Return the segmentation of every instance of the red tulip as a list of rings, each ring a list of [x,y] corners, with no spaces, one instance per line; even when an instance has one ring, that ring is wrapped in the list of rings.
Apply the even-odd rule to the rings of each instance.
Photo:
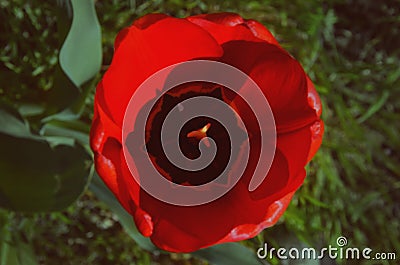
[[[321,144],[323,132],[323,123],[320,119],[321,103],[312,83],[296,60],[282,49],[271,33],[257,21],[244,19],[237,14],[221,13],[195,16],[181,19],[161,14],[146,15],[118,34],[115,43],[115,52],[112,63],[97,87],[93,122],[90,136],[97,172],[125,208],[133,217],[140,232],[150,238],[159,248],[176,252],[189,252],[219,243],[237,241],[254,237],[265,228],[274,225],[286,209],[294,193],[303,183],[306,173],[304,168],[314,155]],[[145,80],[163,68],[179,63],[191,61],[197,59],[205,59],[231,65],[248,75],[259,87],[271,107],[275,122],[276,134],[276,149],[271,168],[261,185],[253,191],[249,191],[248,187],[261,150],[259,133],[260,129],[252,109],[241,98],[219,86],[195,82],[182,85],[162,96],[162,100],[156,104],[146,124],[146,139],[147,149],[154,165],[168,181],[187,186],[197,186],[214,178],[207,173],[202,176],[198,174],[191,178],[165,164],[166,159],[158,142],[152,138],[159,130],[165,106],[179,102],[184,95],[212,95],[230,105],[243,120],[250,139],[250,160],[243,175],[235,186],[223,196],[211,202],[194,206],[184,206],[167,203],[148,194],[134,178],[126,160],[123,149],[125,139],[122,135],[124,116],[131,98],[135,92]],[[197,127],[182,129],[182,152],[189,157],[196,157],[198,150],[190,149],[192,141],[196,146],[203,137],[220,137],[225,150],[230,150],[222,127],[210,120],[198,120]],[[224,165],[224,156],[217,153],[216,159],[220,159],[213,170],[217,173]],[[140,180],[147,177],[140,169],[141,164],[133,158]],[[145,106],[148,101],[144,100],[139,103]],[[205,146],[209,147],[211,143],[204,141]],[[237,130],[245,130],[238,125]],[[136,117],[128,117],[135,121]]]

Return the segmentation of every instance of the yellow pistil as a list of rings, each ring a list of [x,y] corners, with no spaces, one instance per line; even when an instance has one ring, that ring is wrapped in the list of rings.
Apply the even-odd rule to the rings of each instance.
[[[199,140],[204,139],[202,138],[207,137],[207,132],[211,125],[209,122],[208,124],[201,128],[201,129],[190,132],[187,135],[187,137],[194,137],[198,139]],[[210,147],[210,143],[208,139],[207,138],[204,140],[204,144],[208,147]]]

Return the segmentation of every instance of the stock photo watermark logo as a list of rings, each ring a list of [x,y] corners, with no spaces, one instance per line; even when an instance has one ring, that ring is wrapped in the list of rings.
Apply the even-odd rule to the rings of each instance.
[[[249,192],[255,190],[263,181],[266,177],[274,159],[276,144],[276,131],[274,117],[269,104],[258,85],[248,76],[237,68],[220,62],[205,60],[195,60],[169,66],[157,72],[144,81],[132,96],[125,112],[122,131],[124,157],[131,173],[141,188],[154,197],[164,202],[181,206],[194,206],[208,203],[221,197],[234,187],[243,174],[250,159],[256,159],[249,157],[250,149],[249,133],[246,128],[245,123],[232,106],[223,100],[206,95],[199,95],[185,99],[172,107],[161,122],[160,135],[152,136],[157,145],[162,147],[155,156],[163,154],[174,167],[180,170],[180,175],[189,174],[205,169],[216,159],[218,146],[212,137],[207,136],[208,131],[217,127],[226,133],[230,143],[221,150],[230,154],[229,160],[216,178],[200,185],[181,185],[173,182],[166,178],[155,165],[149,155],[152,151],[148,141],[149,131],[145,129],[154,108],[164,109],[156,104],[167,101],[166,94],[174,88],[190,82],[202,82],[215,85],[229,90],[244,100],[256,118],[260,129],[260,152],[257,164],[248,187]],[[208,119],[208,123],[187,133],[186,138],[198,138],[199,156],[191,159],[185,156],[180,147],[180,133],[187,124],[199,117]],[[143,107],[139,102],[149,102]]]
[[[329,258],[335,260],[382,260],[396,260],[396,252],[375,252],[369,247],[360,248],[356,247],[349,247],[347,238],[343,236],[339,236],[336,241],[336,246],[329,245],[318,250],[310,247],[300,249],[295,247],[289,248],[275,248],[273,247],[269,248],[267,243],[263,243],[265,244],[257,250],[257,256],[261,259],[272,259],[275,257],[281,260],[320,260],[325,258]]]

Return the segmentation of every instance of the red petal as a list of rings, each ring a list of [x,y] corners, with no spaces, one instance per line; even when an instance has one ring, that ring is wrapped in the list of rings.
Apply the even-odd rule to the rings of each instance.
[[[124,157],[121,144],[114,138],[108,136],[101,149],[95,152],[96,171],[110,189],[115,195],[127,212],[135,216],[135,220],[141,220],[137,223],[142,223],[141,219],[147,217],[143,215],[144,212],[137,211],[136,207],[139,197],[140,188],[138,184],[134,179],[129,170]],[[146,227],[142,231],[147,231],[150,229]],[[137,213],[140,217],[136,217]],[[143,226],[147,222],[144,222]]]
[[[252,32],[256,37],[261,39],[271,44],[273,44],[277,46],[279,46],[279,44],[278,42],[269,30],[263,25],[257,21],[253,20],[246,20],[245,23],[246,25]]]
[[[124,185],[124,180],[119,173],[119,169],[120,167],[118,161],[114,161],[119,158],[118,151],[119,153],[119,143],[112,138],[108,138],[104,145],[104,151],[105,155],[99,152],[95,152],[95,163],[97,172],[104,182],[110,189],[115,195],[121,204],[128,212],[133,213],[130,208],[129,201],[131,201],[128,190],[126,189],[126,185]]]
[[[282,133],[296,130],[314,123],[318,119],[315,110],[309,105],[306,75],[298,62],[285,52],[276,46],[265,43],[254,43],[242,41],[233,41],[223,45],[224,51],[224,55],[221,60],[241,70],[251,77],[258,85],[267,99],[273,112],[278,133]],[[249,98],[253,92],[248,90],[244,87],[239,93],[243,95],[248,94]],[[240,111],[241,106],[237,102]]]
[[[324,123],[320,120],[318,121],[317,121],[312,125],[310,127],[311,136],[311,140],[310,149],[308,154],[307,163],[312,159],[318,150],[322,143],[322,140],[324,132]]]
[[[187,18],[188,20],[195,19],[200,19],[216,23],[221,25],[228,26],[232,27],[238,25],[243,24],[244,20],[241,16],[235,13],[226,12],[222,12],[220,13],[204,14],[193,16]]]
[[[113,122],[102,107],[105,106],[104,98],[102,95],[103,90],[102,87],[102,82],[100,82],[97,87],[95,96],[94,109],[94,115],[90,133],[90,142],[92,150],[97,151],[101,150],[102,146],[108,137],[112,137],[120,141],[122,137],[121,129]]]
[[[105,140],[105,135],[103,125],[100,119],[97,106],[94,103],[94,111],[91,128],[90,131],[90,143],[91,149],[95,152],[96,152],[100,149],[103,144]]]
[[[256,37],[252,31],[247,27],[243,19],[239,15],[231,13],[219,13],[217,14],[211,14],[194,16],[186,18],[186,19],[195,24],[201,27],[212,35],[219,44],[222,44],[234,40],[244,40],[257,42],[264,41],[261,39]]]
[[[118,182],[117,180],[117,176],[114,164],[108,159],[106,157],[99,153],[95,153],[94,156],[95,163],[96,167],[96,171],[102,178],[104,182],[113,193],[118,196],[119,192]],[[123,201],[127,198],[122,198],[118,201]]]
[[[121,43],[129,33],[129,28],[125,28],[121,30],[118,34],[114,42],[114,51],[116,51],[119,47]]]
[[[264,41],[279,46],[279,44],[268,29],[259,22],[252,20],[245,20],[237,14],[233,13],[216,13],[214,14],[206,14],[188,17],[188,20],[202,27],[207,31],[221,44],[234,40],[243,40],[257,42]]]
[[[151,215],[154,225],[151,239],[158,246],[169,251],[180,252],[189,252],[221,242],[242,240],[254,236],[265,227],[273,225],[281,215],[289,202],[288,198],[280,203],[275,201],[280,201],[288,194],[293,192],[300,186],[304,179],[305,173],[304,169],[295,176],[289,176],[290,165],[285,156],[278,150],[269,174],[264,183],[252,194],[248,190],[251,170],[246,172],[241,181],[227,194],[219,199],[208,204],[192,207],[183,207],[167,204],[155,199],[144,192],[141,193],[140,207]],[[250,225],[245,228],[243,224]],[[247,229],[245,234],[243,230]]]
[[[222,53],[222,49],[210,35],[201,28],[191,23],[184,19],[178,19],[163,15],[152,14],[143,17],[137,22],[127,29],[124,29],[116,39],[116,49],[111,66],[105,74],[102,82],[103,86],[99,88],[97,93],[101,94],[104,99],[99,98],[99,102],[105,105],[103,108],[117,125],[121,127],[123,116],[127,105],[133,93],[143,81],[159,70],[173,64],[186,61],[197,58],[206,58],[219,57]]]
[[[141,29],[145,29],[148,27],[161,20],[170,18],[168,15],[159,13],[155,13],[157,14],[150,14],[142,17],[134,21],[133,25],[138,28]]]
[[[308,100],[309,106],[313,108],[315,111],[318,117],[320,117],[322,113],[322,106],[321,101],[317,92],[316,91],[314,86],[312,82],[308,76],[307,77],[307,84],[308,96]]]
[[[296,131],[283,134],[278,134],[277,144],[277,148],[285,157],[288,162],[288,167],[290,177],[297,177],[303,172],[306,165],[309,152],[311,145],[312,137],[310,129],[311,126],[307,126]],[[288,182],[292,185],[297,186],[299,183],[295,180],[292,179]],[[303,181],[302,178],[300,185]]]
[[[318,150],[322,143],[322,139],[324,132],[324,123],[321,121],[323,120],[319,120],[310,126],[311,137],[311,141],[310,148],[307,160],[308,163],[311,160]],[[309,104],[315,111],[317,116],[320,117],[322,113],[322,106],[321,101],[316,91],[312,82],[308,76],[307,78],[308,96],[308,100]]]
[[[153,227],[150,216],[145,212],[136,206],[139,200],[139,192],[140,188],[129,171],[122,151],[122,147],[118,140],[112,134],[116,134],[120,137],[119,131],[114,124],[102,110],[100,106],[95,103],[95,108],[92,127],[91,130],[91,146],[94,152],[96,171],[105,183],[114,194],[121,204],[129,213],[133,215],[137,227],[144,236],[150,236],[152,232]]]
[[[154,200],[151,202],[145,199],[146,207],[153,208],[151,212],[154,223],[153,233],[151,237],[153,243],[159,247],[168,251],[179,252],[190,252],[219,243],[237,241],[247,239],[253,237],[265,228],[274,225],[284,212],[290,201],[291,196],[297,188],[290,190],[287,188],[281,192],[281,196],[274,200],[267,198],[262,200],[254,201],[249,197],[249,193],[244,185],[238,184],[233,193],[211,203],[211,205],[205,205],[187,208],[168,205]],[[303,180],[304,178],[304,173],[303,176],[297,178]],[[238,196],[237,192],[241,192],[241,196]]]
[[[264,221],[258,224],[244,224],[240,225],[235,228],[225,237],[217,243],[224,243],[228,242],[245,240],[254,237],[261,232],[265,228],[273,226],[279,219],[283,214],[288,206],[294,193],[292,192],[287,194],[282,198],[269,205],[265,214]]]
[[[136,226],[142,235],[148,237],[152,235],[153,231],[153,224],[151,216],[140,208],[136,207],[136,210],[134,215],[134,219]]]

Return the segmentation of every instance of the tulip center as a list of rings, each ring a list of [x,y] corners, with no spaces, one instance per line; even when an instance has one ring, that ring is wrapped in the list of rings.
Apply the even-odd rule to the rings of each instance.
[[[224,125],[211,117],[201,116],[193,118],[185,123],[179,133],[179,138],[175,135],[169,135],[161,141],[161,134],[162,126],[168,114],[174,107],[178,106],[181,113],[185,113],[185,109],[180,103],[190,98],[200,96],[207,96],[216,98],[223,101],[229,105],[230,101],[224,96],[223,89],[219,86],[207,83],[203,84],[193,84],[189,83],[177,87],[169,91],[154,105],[146,125],[146,148],[149,154],[153,164],[162,175],[169,180],[177,184],[186,185],[200,185],[205,184],[219,177],[226,169],[230,159],[238,159],[239,154],[239,150],[233,150],[229,134]],[[191,171],[179,167],[169,161],[163,148],[168,148],[168,145],[175,145],[178,138],[180,150],[185,157],[191,160],[195,160],[201,156],[201,145],[204,144],[205,148],[212,148],[210,137],[215,144],[217,150],[213,160],[205,167],[199,170]],[[233,113],[228,117],[224,117],[226,121],[231,124],[235,124],[234,128],[244,136],[243,141],[245,140],[245,132],[237,125],[237,118]]]
[[[207,125],[203,126],[201,129],[189,132],[188,134],[187,132],[187,137],[190,138],[194,137],[195,138],[198,140],[202,140],[204,138],[206,139],[203,141],[206,146],[206,147],[210,147],[210,143],[207,137],[207,132],[211,125],[211,123],[207,123]]]

